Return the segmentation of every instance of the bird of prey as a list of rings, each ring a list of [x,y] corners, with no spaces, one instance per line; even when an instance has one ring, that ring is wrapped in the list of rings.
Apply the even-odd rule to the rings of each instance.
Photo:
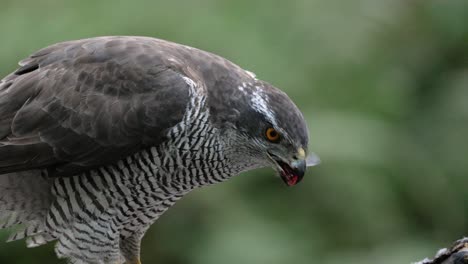
[[[315,165],[319,160],[313,155],[308,155],[308,130],[303,115],[285,93],[222,57],[194,48],[154,38],[116,36],[92,38],[59,43],[40,50],[20,62],[18,69],[1,80],[0,85],[0,228],[17,227],[8,240],[26,239],[27,246],[34,247],[56,240],[55,254],[74,263],[102,264],[107,263],[139,263],[141,239],[151,224],[178,200],[193,189],[222,182],[242,172],[262,167],[273,167],[288,186],[296,185],[302,178],[308,165]]]

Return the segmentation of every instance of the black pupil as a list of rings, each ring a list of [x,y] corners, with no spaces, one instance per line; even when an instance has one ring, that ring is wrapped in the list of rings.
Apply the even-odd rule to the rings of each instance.
[[[278,135],[276,131],[274,130],[270,130],[270,137],[273,139],[275,139],[277,136]]]

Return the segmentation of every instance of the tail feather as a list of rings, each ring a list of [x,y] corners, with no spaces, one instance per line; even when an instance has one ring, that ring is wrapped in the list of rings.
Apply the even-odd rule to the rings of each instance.
[[[41,223],[35,222],[31,222],[27,224],[27,225],[12,233],[7,240],[7,242],[10,242],[23,239],[28,237],[35,236],[40,234],[45,231],[42,227]]]
[[[22,223],[23,221],[18,213],[14,211],[6,211],[5,213],[6,215],[0,221],[0,229],[5,229]]]
[[[57,239],[53,237],[47,233],[42,233],[44,234],[41,234],[33,236],[29,236],[26,240],[27,247],[30,248],[37,247],[45,244],[52,241],[56,240]]]

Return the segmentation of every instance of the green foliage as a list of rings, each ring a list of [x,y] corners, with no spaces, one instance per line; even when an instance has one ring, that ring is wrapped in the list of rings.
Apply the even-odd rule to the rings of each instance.
[[[468,233],[468,2],[463,0],[362,0],[356,1],[294,0],[288,1],[246,0],[152,1],[148,0],[120,1],[1,0],[0,13],[0,72],[3,76],[15,69],[17,62],[35,50],[59,41],[102,35],[147,35],[190,45],[222,55],[286,91],[305,113],[311,130],[311,150],[319,154],[324,162],[319,167],[311,169],[302,183],[297,188],[287,188],[267,170],[256,171],[235,178],[224,184],[195,191],[176,205],[155,224],[144,239],[142,263],[194,264],[233,263],[326,263],[407,263],[433,254],[436,249]],[[55,263],[52,245],[26,251],[21,241],[10,244],[0,244],[0,263]]]

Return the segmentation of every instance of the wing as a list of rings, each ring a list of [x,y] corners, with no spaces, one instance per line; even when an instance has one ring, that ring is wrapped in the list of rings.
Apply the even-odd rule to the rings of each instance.
[[[70,175],[97,166],[114,162],[143,148],[160,144],[164,141],[168,130],[182,120],[190,96],[189,87],[183,78],[189,75],[182,66],[171,64],[160,50],[160,44],[150,39],[123,37],[107,37],[60,43],[41,50],[20,63],[20,68],[0,81],[0,174],[36,168],[45,168],[52,169],[56,175]],[[170,47],[163,47],[167,53],[171,51]]]

